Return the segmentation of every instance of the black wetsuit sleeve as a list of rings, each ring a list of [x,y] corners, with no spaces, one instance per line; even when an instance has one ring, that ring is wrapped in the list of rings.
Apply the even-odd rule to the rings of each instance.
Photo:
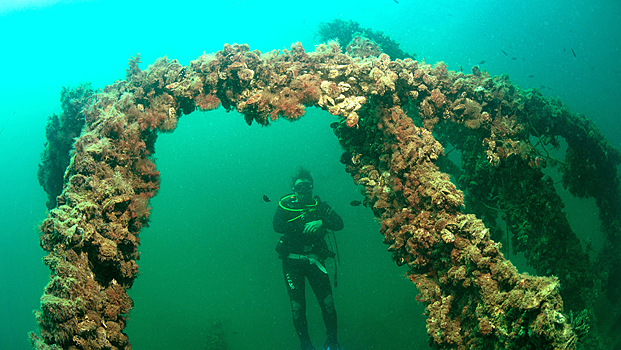
[[[324,227],[331,230],[336,231],[342,230],[344,228],[344,224],[342,219],[326,202],[321,202],[320,207],[321,217]]]
[[[275,214],[273,221],[273,228],[275,232],[286,235],[298,233],[302,232],[302,220],[294,220],[290,222],[288,220],[288,216],[286,211],[280,207],[278,207]]]

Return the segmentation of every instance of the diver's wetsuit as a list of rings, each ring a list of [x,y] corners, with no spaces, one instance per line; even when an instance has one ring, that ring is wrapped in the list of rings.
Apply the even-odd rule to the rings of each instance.
[[[329,278],[324,263],[326,258],[335,256],[329,250],[324,238],[328,230],[341,230],[344,226],[341,217],[333,211],[327,203],[321,202],[316,195],[311,205],[303,205],[298,202],[294,195],[288,195],[281,199],[273,221],[273,226],[275,231],[283,234],[276,249],[283,262],[283,271],[292,309],[294,326],[300,338],[302,350],[312,348],[309,336],[306,315],[305,282],[303,278],[307,278],[320,305],[327,334],[327,341],[332,344],[336,344],[337,338],[337,320]],[[303,229],[306,223],[321,219],[323,223],[321,229],[315,233],[303,234]]]

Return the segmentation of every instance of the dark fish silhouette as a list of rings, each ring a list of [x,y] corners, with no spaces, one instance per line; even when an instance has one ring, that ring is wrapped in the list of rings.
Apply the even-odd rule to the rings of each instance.
[[[362,202],[357,200],[353,200],[355,201],[351,201],[350,204],[352,206],[358,206],[362,205]]]
[[[506,56],[508,56],[508,54],[503,50],[500,51]]]
[[[571,50],[574,57],[576,58],[577,57],[575,51],[574,52],[573,47]]]
[[[532,75],[528,75],[528,78],[532,78],[535,76],[531,74]]]
[[[479,64],[483,64],[487,62],[485,60],[481,60]]]
[[[336,121],[332,123],[331,122],[330,126],[332,129],[336,129],[339,125],[339,122]]]
[[[392,0],[396,3],[398,4],[400,3],[396,0]]]
[[[268,196],[264,195],[263,194],[262,200],[263,198],[264,202],[271,202],[271,201]]]
[[[517,60],[517,58],[516,57],[512,57],[511,60]]]

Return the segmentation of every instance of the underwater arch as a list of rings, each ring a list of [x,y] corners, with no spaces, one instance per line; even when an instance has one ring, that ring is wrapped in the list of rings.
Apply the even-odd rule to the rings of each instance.
[[[40,245],[49,253],[44,259],[52,274],[41,301],[41,312],[36,312],[41,336],[31,333],[31,342],[36,349],[70,348],[95,349],[131,347],[124,331],[133,302],[127,293],[136,278],[140,229],[148,223],[149,201],[159,190],[160,175],[151,158],[158,133],[175,131],[178,118],[197,109],[208,111],[220,107],[241,113],[248,124],[266,125],[279,118],[294,120],[304,115],[306,106],[316,106],[340,118],[333,128],[344,152],[341,160],[357,185],[365,187],[365,203],[382,222],[381,233],[395,263],[408,266],[408,275],[419,291],[417,299],[426,305],[428,334],[434,348],[486,348],[501,344],[507,349],[530,345],[546,348],[571,349],[588,332],[588,317],[597,295],[614,295],[619,286],[611,282],[619,274],[621,242],[619,180],[615,169],[621,161],[621,151],[609,145],[592,122],[567,110],[559,101],[546,99],[536,90],[521,91],[505,76],[493,77],[474,66],[471,74],[449,71],[443,62],[431,65],[409,59],[392,61],[386,54],[359,59],[343,53],[336,43],[321,45],[308,54],[298,42],[288,50],[267,52],[250,51],[248,45],[228,45],[213,55],[204,54],[186,66],[162,57],[144,71],[139,68],[139,56],[130,60],[126,79],[105,87],[104,91],[67,104],[85,123],[73,145],[70,161],[62,173],[62,192],[53,198],[54,207],[41,225]],[[566,220],[558,194],[540,169],[552,161],[548,149],[557,146],[561,138],[568,142],[567,156],[561,167],[565,186],[576,196],[596,198],[607,242],[594,267]],[[501,210],[512,227],[514,249],[527,253],[528,263],[547,278],[520,274],[491,237],[499,232],[495,219]],[[462,166],[453,165],[443,154],[448,143],[462,152]],[[464,192],[468,209],[482,218],[463,212]],[[563,304],[581,317],[564,314]],[[462,190],[450,181],[449,171]]]

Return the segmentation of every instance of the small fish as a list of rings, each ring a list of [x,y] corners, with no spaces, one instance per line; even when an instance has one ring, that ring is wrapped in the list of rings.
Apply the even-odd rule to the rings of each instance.
[[[508,56],[508,54],[503,50],[500,51],[506,56]]]
[[[268,196],[264,195],[263,196],[262,198],[264,202],[271,202],[270,198]]]
[[[516,57],[512,57],[511,60],[517,60],[517,58]]]
[[[330,126],[332,129],[336,129],[339,125],[339,122],[337,121],[333,122],[330,125]]]
[[[528,78],[532,78],[535,76],[531,74],[532,75],[528,75]]]
[[[481,60],[479,64],[484,64],[487,62],[485,60]]]
[[[573,47],[571,50],[574,57],[576,58],[577,57],[575,51],[574,52]]]
[[[400,3],[396,0],[392,0],[396,3],[398,4]]]
[[[460,70],[458,71],[463,72],[463,68],[460,64],[459,69]]]
[[[355,207],[362,205],[362,202],[357,200],[353,200],[355,201],[351,201],[350,204],[352,206],[357,206]]]

